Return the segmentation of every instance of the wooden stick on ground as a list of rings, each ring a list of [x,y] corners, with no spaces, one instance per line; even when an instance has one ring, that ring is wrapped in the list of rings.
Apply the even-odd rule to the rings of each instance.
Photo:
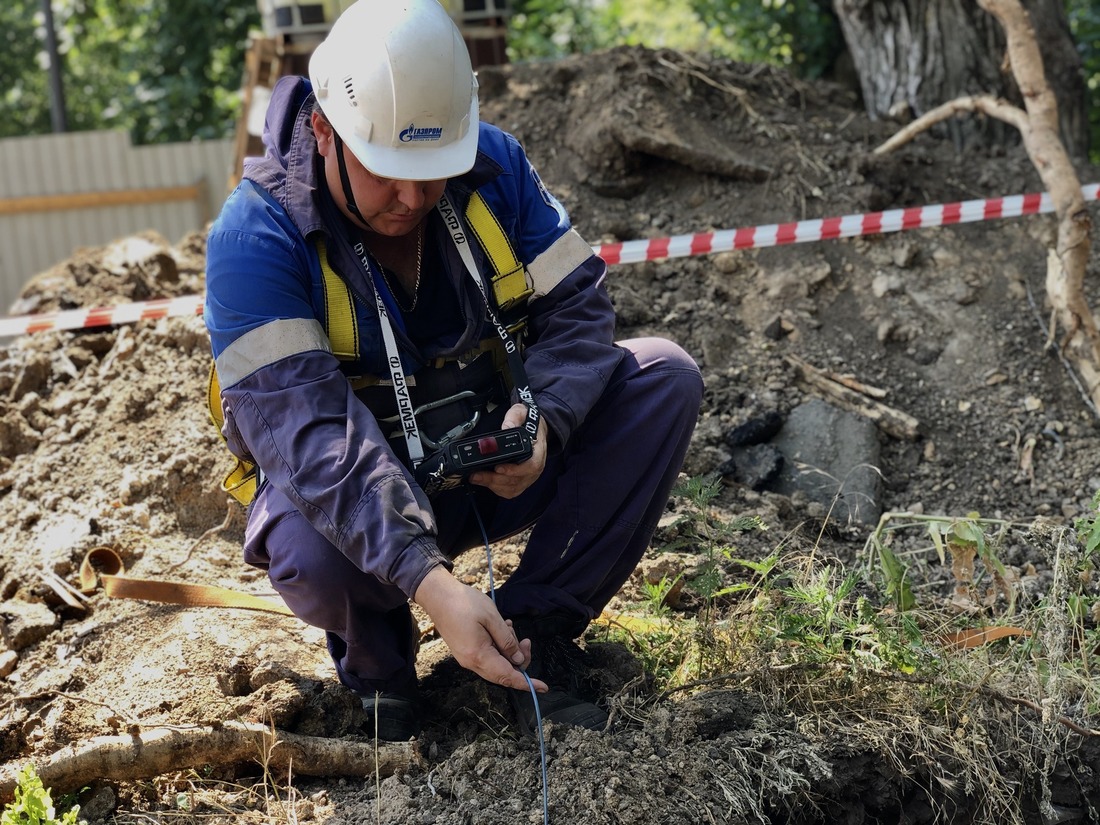
[[[841,406],[851,411],[871,419],[885,432],[897,438],[912,441],[919,437],[919,422],[913,417],[851,388],[860,385],[851,378],[842,382],[798,357],[793,355],[787,355],[786,360],[799,371],[802,378],[809,384],[827,395]]]
[[[420,754],[415,741],[400,743],[331,739],[288,733],[255,723],[224,722],[219,725],[178,728],[153,728],[129,735],[97,737],[62,749],[35,766],[44,785],[59,793],[67,793],[98,780],[138,780],[204,765],[229,765],[251,761],[285,772],[292,763],[297,775],[366,777],[378,773],[389,776],[419,764]],[[0,767],[0,801],[10,801],[17,783],[23,760]]]

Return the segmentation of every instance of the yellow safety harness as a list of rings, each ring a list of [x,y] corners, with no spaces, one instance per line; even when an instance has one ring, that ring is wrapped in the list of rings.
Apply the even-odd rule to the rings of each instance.
[[[495,270],[491,280],[494,298],[500,311],[506,314],[522,305],[534,291],[528,284],[524,266],[515,253],[500,223],[479,194],[475,192],[471,197],[465,213],[469,226]],[[318,240],[317,247],[321,269],[326,322],[325,329],[334,356],[343,361],[359,360],[361,339],[355,311],[355,299],[349,287],[330,265],[324,243]],[[222,488],[245,507],[254,499],[258,484],[258,468],[251,462],[237,458],[235,466],[222,483]],[[220,387],[215,366],[212,362],[209,374],[207,393],[209,415],[220,434],[224,424]],[[499,366],[503,366],[503,350],[499,345],[499,337],[495,336],[480,343],[473,353],[463,353],[458,360],[464,360],[483,351],[494,351],[494,359],[500,358]],[[508,324],[508,332],[520,331],[526,322],[525,316]],[[378,380],[368,377],[352,384],[358,389]]]

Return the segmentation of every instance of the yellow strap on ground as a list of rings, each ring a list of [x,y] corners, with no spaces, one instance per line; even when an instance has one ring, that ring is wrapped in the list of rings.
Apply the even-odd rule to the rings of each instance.
[[[196,585],[163,580],[137,579],[124,576],[124,566],[118,554],[111,547],[101,546],[92,549],[85,555],[80,568],[81,591],[86,594],[93,593],[100,582],[108,596],[190,606],[228,607],[254,610],[292,616],[292,612],[282,603],[241,591],[216,586]]]
[[[496,274],[492,277],[494,295],[501,310],[506,311],[532,294],[534,290],[528,286],[523,265],[516,256],[503,229],[480,195],[474,192],[465,211],[471,228],[491,262]]]
[[[335,272],[328,261],[326,248],[323,241],[318,240],[316,246],[320,260],[326,315],[326,330],[333,354],[340,360],[358,360],[360,356],[360,341],[355,309],[354,297],[346,284]]]

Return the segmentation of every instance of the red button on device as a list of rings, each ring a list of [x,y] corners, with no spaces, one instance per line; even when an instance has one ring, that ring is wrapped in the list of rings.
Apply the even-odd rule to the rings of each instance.
[[[496,437],[483,437],[478,440],[478,450],[481,455],[490,455],[496,453],[499,449]]]

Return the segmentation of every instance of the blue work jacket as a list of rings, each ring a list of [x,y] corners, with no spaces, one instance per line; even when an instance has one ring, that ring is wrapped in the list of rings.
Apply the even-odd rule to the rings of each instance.
[[[250,514],[250,523],[265,518],[264,493],[267,483],[281,491],[317,529],[358,567],[412,596],[425,575],[437,564],[448,564],[435,543],[436,526],[430,502],[391,448],[381,427],[349,383],[349,376],[389,376],[375,299],[376,288],[389,309],[405,373],[412,376],[434,360],[465,352],[493,333],[481,296],[439,221],[429,221],[425,244],[433,243],[458,300],[463,327],[448,339],[418,348],[407,336],[393,298],[362,266],[353,249],[353,228],[334,203],[326,185],[310,121],[315,97],[306,78],[280,79],[273,92],[264,132],[265,157],[247,162],[242,181],[227,200],[208,236],[205,317],[220,382],[225,437],[232,453],[259,466],[266,478]],[[446,195],[461,213],[475,189],[499,221],[526,271],[530,289],[523,356],[529,382],[549,430],[552,449],[564,445],[600,396],[623,353],[613,342],[614,313],[603,283],[606,265],[573,229],[561,204],[547,191],[516,139],[493,126],[481,123],[477,157],[471,172],[447,182]],[[338,360],[326,334],[326,308],[318,242],[354,296],[360,343],[358,358]],[[493,270],[473,237],[470,245],[487,283]]]

